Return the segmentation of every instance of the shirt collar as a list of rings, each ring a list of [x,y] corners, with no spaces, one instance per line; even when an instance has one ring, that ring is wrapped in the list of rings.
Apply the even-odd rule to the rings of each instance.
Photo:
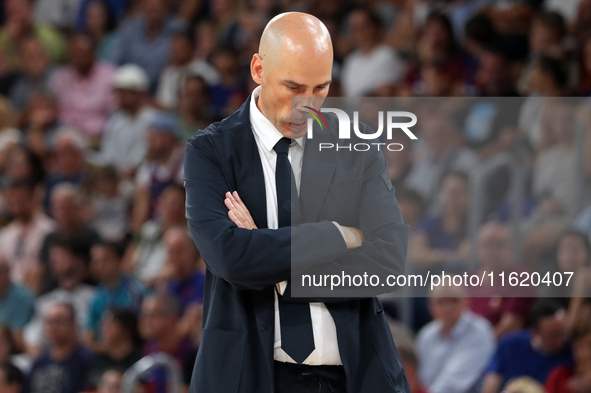
[[[265,117],[256,104],[259,96],[261,87],[257,86],[252,92],[251,97],[249,111],[251,125],[254,132],[261,140],[263,144],[268,151],[272,151],[276,144],[283,136],[275,127],[270,120]],[[303,149],[304,146],[304,137],[296,138],[295,140]]]
[[[450,335],[444,336],[442,332],[442,327],[441,322],[439,325],[438,334],[441,339],[457,339],[463,336],[470,323],[470,319],[471,319],[469,310],[462,314],[451,330]]]

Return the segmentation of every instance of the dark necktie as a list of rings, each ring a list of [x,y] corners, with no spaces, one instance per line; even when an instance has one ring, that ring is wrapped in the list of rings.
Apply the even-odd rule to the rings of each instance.
[[[281,335],[281,348],[295,361],[301,364],[314,349],[314,341],[309,303],[300,303],[282,302],[280,297],[279,304]],[[277,154],[276,169],[276,181],[278,212],[278,226],[283,227],[297,224],[301,220],[300,216],[299,201],[294,177],[288,157],[289,146],[292,140],[283,138],[273,147]]]

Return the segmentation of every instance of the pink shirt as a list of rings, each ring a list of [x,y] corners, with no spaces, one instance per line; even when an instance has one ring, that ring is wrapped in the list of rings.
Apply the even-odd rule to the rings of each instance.
[[[109,64],[97,62],[88,77],[82,78],[72,67],[66,66],[57,70],[50,81],[50,86],[58,100],[60,112],[60,120],[63,124],[72,126],[88,136],[101,136],[108,115],[115,109],[115,97],[111,85],[116,69]]]
[[[41,212],[37,212],[29,224],[25,226],[20,222],[13,222],[0,231],[0,253],[4,256],[11,267],[11,281],[22,284],[26,274],[34,268],[39,259],[40,250],[45,238],[54,228],[53,221]]]

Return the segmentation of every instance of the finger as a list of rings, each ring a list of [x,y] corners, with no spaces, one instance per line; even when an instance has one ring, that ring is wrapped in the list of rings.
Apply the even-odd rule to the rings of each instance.
[[[237,218],[233,211],[229,211],[228,214],[230,219],[240,228],[244,228],[244,226],[241,221]]]
[[[235,190],[233,194],[235,198],[238,202],[243,203],[238,193],[237,194],[237,190],[236,192]]]
[[[227,198],[224,200],[226,207],[227,207],[229,211],[235,210],[235,208],[231,200],[232,199]]]
[[[231,197],[231,198],[236,209],[241,212],[244,217],[249,217],[250,215],[250,213],[242,201],[238,199],[237,200],[233,194]]]

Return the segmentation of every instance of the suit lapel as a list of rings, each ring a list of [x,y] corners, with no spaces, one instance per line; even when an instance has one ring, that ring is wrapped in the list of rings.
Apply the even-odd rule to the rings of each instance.
[[[237,152],[234,158],[235,164],[235,182],[237,190],[241,198],[249,210],[258,228],[267,228],[267,214],[265,186],[263,170],[257,145],[251,128],[249,110],[252,93],[238,112],[237,122],[241,125],[235,129],[233,141],[234,147],[232,151]]]
[[[314,222],[318,220],[320,214],[320,210],[324,201],[334,172],[336,167],[336,150],[334,149],[319,151],[319,143],[335,143],[329,139],[328,132],[315,130],[313,139],[307,139],[306,142],[302,166],[302,171],[300,187],[300,202],[302,218],[303,222]]]

